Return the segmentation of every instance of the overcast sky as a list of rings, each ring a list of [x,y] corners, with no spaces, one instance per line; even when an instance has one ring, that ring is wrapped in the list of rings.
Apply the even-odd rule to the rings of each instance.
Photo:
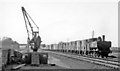
[[[94,37],[102,36],[103,34],[106,36],[106,40],[111,41],[112,41],[112,46],[118,46],[118,4],[118,0],[1,0],[0,3],[0,10],[1,8],[0,15],[0,37],[4,37],[5,36],[10,37],[19,42],[20,43],[26,43],[27,41],[27,34],[24,20],[23,15],[21,10],[21,6],[24,6],[26,10],[33,19],[35,22],[39,27],[40,35],[42,39],[43,42],[41,43],[49,44],[53,43],[57,43],[60,41],[70,41],[87,39],[92,37],[92,31],[94,30],[95,32]]]

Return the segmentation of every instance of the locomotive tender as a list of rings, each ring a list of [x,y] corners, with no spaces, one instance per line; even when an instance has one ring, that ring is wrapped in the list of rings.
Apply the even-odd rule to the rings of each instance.
[[[55,51],[67,52],[74,53],[82,55],[86,55],[87,57],[87,55],[95,57],[100,57],[101,55],[102,58],[106,57],[107,58],[109,53],[111,53],[111,49],[110,51],[111,45],[111,41],[105,41],[105,35],[103,35],[101,39],[101,37],[95,38],[86,39],[84,40],[80,40],[68,42],[60,42],[57,44],[53,44],[47,45],[45,49]]]

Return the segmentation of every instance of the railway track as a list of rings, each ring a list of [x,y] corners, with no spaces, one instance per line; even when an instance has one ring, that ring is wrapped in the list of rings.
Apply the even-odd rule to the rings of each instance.
[[[106,60],[102,59],[94,58],[87,57],[78,55],[69,54],[58,52],[49,51],[52,53],[53,53],[64,56],[76,59],[85,61],[97,64],[106,66],[112,68],[116,69],[120,69],[119,66],[120,68],[120,63],[115,61]]]
[[[82,55],[83,57],[87,57],[97,59],[109,61],[118,62],[118,57],[117,60],[112,59],[108,58],[102,58],[90,56]],[[76,55],[81,56],[79,54],[71,53],[66,53],[64,54]]]

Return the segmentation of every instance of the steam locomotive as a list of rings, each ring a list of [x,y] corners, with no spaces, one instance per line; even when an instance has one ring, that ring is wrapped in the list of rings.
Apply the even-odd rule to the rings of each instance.
[[[101,36],[103,37],[93,38],[82,40],[80,40],[68,42],[60,42],[57,44],[53,44],[47,45],[45,49],[47,50],[56,51],[65,52],[78,54],[87,56],[98,57],[102,57],[102,58],[106,57],[107,58],[109,53],[111,53],[111,49],[110,51],[111,45],[111,41],[105,41],[105,35]]]

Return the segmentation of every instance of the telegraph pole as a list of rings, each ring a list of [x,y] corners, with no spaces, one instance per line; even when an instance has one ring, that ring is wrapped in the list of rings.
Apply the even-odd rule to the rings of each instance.
[[[94,29],[92,32],[92,38],[94,38]]]

